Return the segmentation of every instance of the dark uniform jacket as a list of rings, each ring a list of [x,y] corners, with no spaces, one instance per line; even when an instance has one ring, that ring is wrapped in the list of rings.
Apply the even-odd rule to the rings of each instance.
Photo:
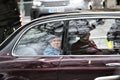
[[[97,47],[95,43],[93,43],[95,42],[91,40],[85,41],[78,40],[76,43],[72,44],[71,49],[71,53],[75,55],[76,53],[76,55],[81,54],[85,55],[86,54],[97,54],[98,51],[100,51]]]

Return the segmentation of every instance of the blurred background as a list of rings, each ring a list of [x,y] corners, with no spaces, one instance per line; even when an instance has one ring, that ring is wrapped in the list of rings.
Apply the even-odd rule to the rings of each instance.
[[[100,9],[107,8],[105,9],[111,8],[115,8],[119,9],[120,1],[120,0],[69,0],[69,2],[73,5],[71,6],[79,5],[79,6],[83,8],[81,9]],[[22,18],[23,21],[22,22],[23,25],[29,22],[30,20],[31,22],[31,10],[33,6],[36,6],[34,5],[41,7],[38,5],[42,4],[39,2],[43,1],[47,1],[45,2],[50,1],[59,1],[57,0],[18,0],[18,4]],[[60,1],[64,1],[66,0],[62,0]],[[42,3],[45,4],[45,3],[46,2]],[[36,3],[38,4],[35,4]]]

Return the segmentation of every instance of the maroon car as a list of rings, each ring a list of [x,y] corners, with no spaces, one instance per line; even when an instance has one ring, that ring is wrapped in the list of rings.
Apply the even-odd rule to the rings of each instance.
[[[43,17],[36,19],[25,25],[21,27],[4,41],[0,46],[0,80],[92,80],[98,77],[102,76],[106,76],[117,75],[116,70],[119,71],[120,69],[120,22],[119,24],[120,18],[120,12],[88,12],[78,13],[73,13],[59,14]],[[48,40],[49,36],[50,35],[54,35],[60,38],[61,39],[60,44],[59,52],[56,52],[60,54],[52,54],[55,52],[51,52],[51,54],[44,54],[45,49],[50,45]],[[52,50],[48,49],[48,53],[50,51],[54,51],[52,47]]]

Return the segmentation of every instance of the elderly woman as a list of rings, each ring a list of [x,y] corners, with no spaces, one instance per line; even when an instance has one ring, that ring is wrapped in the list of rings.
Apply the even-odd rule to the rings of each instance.
[[[61,40],[60,38],[54,35],[49,35],[48,40],[49,45],[47,47],[44,51],[43,54],[46,55],[59,55],[60,54],[60,50]]]

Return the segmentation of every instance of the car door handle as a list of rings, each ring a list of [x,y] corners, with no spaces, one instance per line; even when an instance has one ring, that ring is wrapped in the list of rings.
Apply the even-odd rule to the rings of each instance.
[[[113,67],[120,67],[120,63],[107,63],[106,66]]]

